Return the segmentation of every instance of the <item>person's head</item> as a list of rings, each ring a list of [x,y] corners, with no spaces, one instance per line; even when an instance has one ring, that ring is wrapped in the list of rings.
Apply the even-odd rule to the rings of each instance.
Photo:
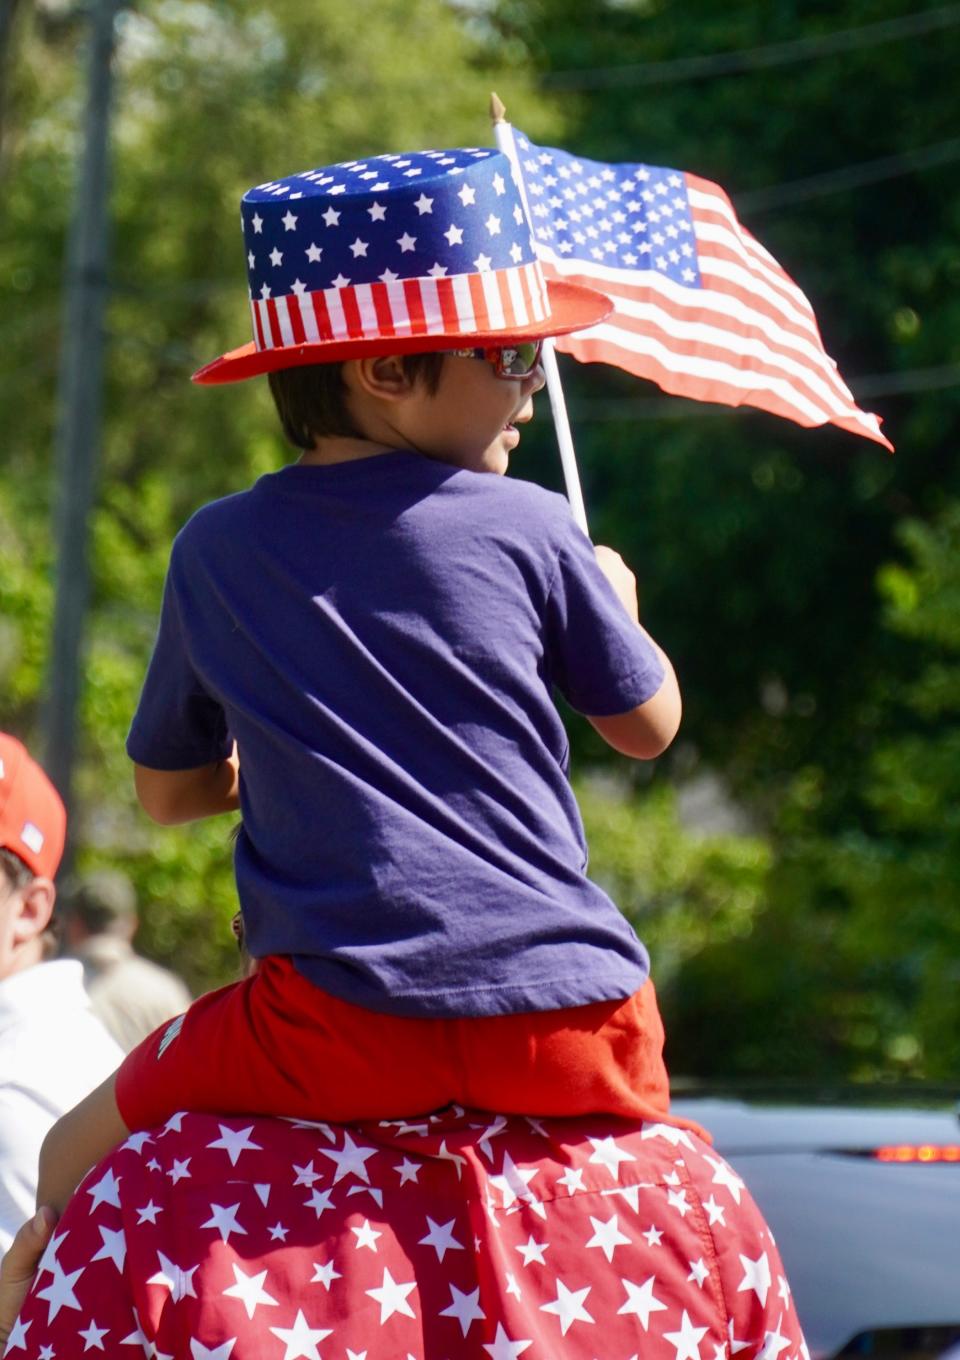
[[[61,894],[64,940],[68,949],[76,948],[88,937],[105,934],[131,941],[138,925],[136,894],[130,879],[118,870],[100,869],[84,873],[65,884]]]
[[[241,209],[255,340],[199,369],[194,381],[221,384],[267,373],[287,437],[308,454],[326,439],[360,440],[386,448],[405,447],[462,467],[502,472],[544,374],[532,357],[542,339],[581,330],[601,321],[611,310],[609,299],[594,290],[546,277],[509,157],[486,147],[368,157],[259,184],[242,198]]]
[[[56,947],[51,929],[56,893],[53,881],[62,856],[66,827],[66,816],[63,804],[49,779],[17,739],[0,732],[0,981],[45,959]]]
[[[541,341],[530,341],[512,346],[465,349],[442,353],[372,355],[336,363],[283,369],[268,374],[270,387],[287,439],[308,458],[342,440],[357,440],[381,448],[405,448],[468,470],[505,473],[510,452],[521,438],[517,426],[532,418],[532,398],[545,382],[539,360]]]

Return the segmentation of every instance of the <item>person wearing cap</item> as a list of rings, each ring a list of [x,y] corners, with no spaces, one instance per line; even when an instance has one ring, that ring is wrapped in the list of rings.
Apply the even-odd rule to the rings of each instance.
[[[94,1012],[126,1053],[159,1025],[189,1008],[192,996],[180,976],[135,952],[133,941],[138,925],[137,902],[133,885],[126,875],[113,869],[100,869],[86,873],[67,883],[61,893],[63,950],[83,964],[85,985]]]
[[[562,497],[504,475],[542,383],[542,339],[598,323],[611,308],[602,293],[544,279],[508,158],[491,149],[467,148],[350,161],[259,185],[243,198],[242,215],[255,339],[194,375],[203,384],[265,376],[298,461],[197,512],[174,541],[155,648],[128,740],[141,804],[161,824],[242,810],[234,860],[247,945],[258,966],[249,978],[206,996],[128,1055],[118,1074],[50,1132],[41,1161],[41,1197],[58,1209],[83,1171],[117,1139],[187,1108],[334,1120],[393,1118],[456,1104],[535,1115],[597,1112],[670,1120],[662,1031],[644,946],[609,897],[587,877],[583,827],[567,775],[568,741],[551,693],[555,687],[614,748],[633,758],[656,758],[673,739],[680,719],[680,695],[669,659],[638,622],[635,578],[613,549],[592,547]]]
[[[51,782],[15,737],[0,732],[0,1256],[6,1251],[19,1224],[33,1213],[40,1145],[52,1123],[113,1071],[123,1054],[92,1013],[79,962],[52,959],[56,944],[51,926],[56,894],[54,883],[64,844],[66,818],[63,805]]]

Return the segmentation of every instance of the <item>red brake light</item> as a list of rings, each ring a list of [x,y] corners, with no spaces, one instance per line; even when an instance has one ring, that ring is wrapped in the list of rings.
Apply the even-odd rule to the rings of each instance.
[[[960,1163],[960,1145],[901,1144],[885,1146],[874,1149],[872,1156],[877,1160],[896,1163]]]

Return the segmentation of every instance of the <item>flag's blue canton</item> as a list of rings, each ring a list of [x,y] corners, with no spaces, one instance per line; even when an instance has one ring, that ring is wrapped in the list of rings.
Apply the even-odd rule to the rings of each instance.
[[[251,297],[257,299],[381,281],[502,269],[533,262],[536,257],[517,188],[502,157],[490,149],[471,148],[373,157],[303,172],[255,187],[244,196],[241,207]]]
[[[518,133],[515,140],[526,189],[535,238],[559,258],[629,270],[650,269],[690,289],[701,285],[694,229],[685,179],[681,171],[640,164],[608,164],[575,157],[559,149],[536,147]]]

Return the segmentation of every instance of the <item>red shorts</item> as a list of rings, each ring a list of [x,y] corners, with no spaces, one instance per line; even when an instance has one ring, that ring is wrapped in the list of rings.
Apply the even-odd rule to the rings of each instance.
[[[182,1017],[159,1028],[128,1055],[117,1075],[116,1097],[121,1117],[131,1130],[151,1128],[179,1110],[261,1114],[337,1122],[419,1116],[451,1104],[535,1116],[607,1113],[632,1119],[661,1120],[702,1132],[694,1122],[670,1118],[668,1079],[662,1056],[664,1031],[650,980],[629,998],[552,1011],[465,1018],[398,1017],[368,1010],[331,996],[307,980],[286,957],[269,956],[250,977],[201,997]]]

